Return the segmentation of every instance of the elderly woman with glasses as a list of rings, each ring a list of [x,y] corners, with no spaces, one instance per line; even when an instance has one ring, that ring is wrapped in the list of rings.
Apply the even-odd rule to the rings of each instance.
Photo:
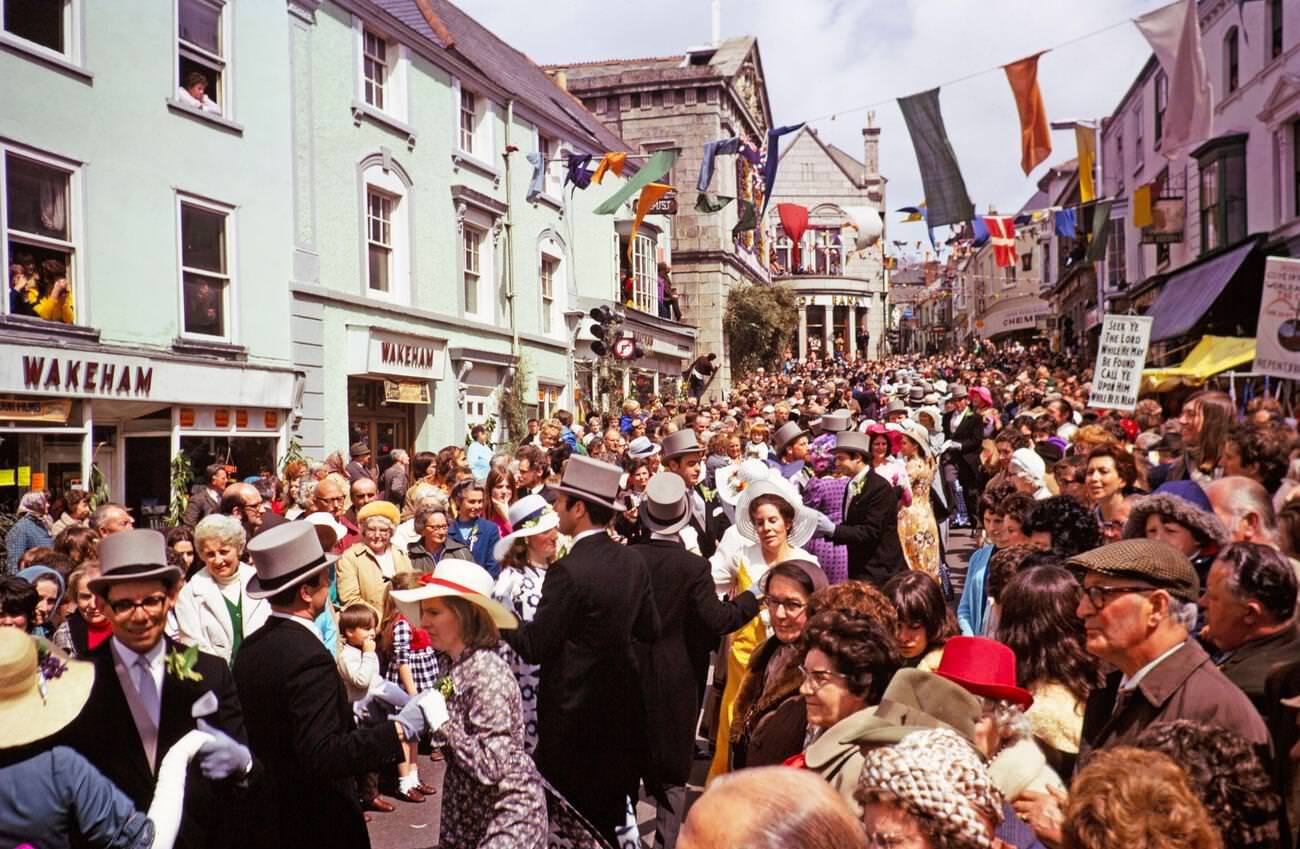
[[[232,664],[243,640],[264,624],[270,613],[269,601],[250,598],[247,593],[248,582],[256,573],[253,567],[241,561],[246,541],[245,531],[239,520],[224,514],[212,514],[200,521],[194,531],[194,547],[203,567],[180,589],[167,629],[169,636],[185,644],[197,646],[201,651],[220,656]]]
[[[449,535],[451,519],[446,505],[434,503],[421,507],[413,518],[413,525],[418,538],[407,547],[411,569],[423,573],[432,573],[439,562],[447,558],[473,561],[469,547]]]
[[[347,549],[337,561],[337,583],[340,605],[344,608],[356,602],[364,602],[377,611],[383,611],[388,582],[398,573],[413,571],[407,552],[399,550],[391,544],[393,533],[398,524],[399,516],[396,506],[387,501],[375,500],[365,505],[358,513],[358,525],[363,539]]]

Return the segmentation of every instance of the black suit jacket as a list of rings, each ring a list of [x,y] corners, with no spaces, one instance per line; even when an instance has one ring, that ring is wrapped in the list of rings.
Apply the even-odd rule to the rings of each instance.
[[[701,555],[707,558],[712,557],[719,542],[731,523],[722,507],[722,503],[716,491],[707,491],[703,484],[697,484],[695,490],[704,501],[704,509],[705,521],[703,527],[692,515],[691,526],[698,535]]]
[[[956,414],[951,413],[944,416],[943,425],[945,437],[960,444],[959,455],[962,460],[957,469],[964,475],[968,475],[970,481],[974,481],[974,476],[980,467],[980,453],[984,437],[983,422],[979,415],[968,409],[965,415],[954,429],[953,420]]]
[[[699,685],[708,668],[709,650],[717,645],[719,637],[741,627],[758,615],[758,603],[752,592],[741,593],[733,601],[718,600],[708,561],[686,550],[680,543],[657,540],[633,547],[646,563],[661,626],[660,637],[652,644],[640,643],[636,645],[648,709],[651,759],[658,779],[669,785],[686,785],[693,758],[695,729],[700,709]]]
[[[236,659],[234,677],[241,699],[249,707],[245,714],[250,748],[266,769],[249,815],[247,849],[274,849],[295,846],[317,849],[369,847],[369,838],[351,776],[400,761],[403,751],[392,723],[356,730],[352,710],[334,661],[318,637],[295,622],[274,616],[243,642]]]
[[[638,551],[616,543],[603,532],[581,539],[566,556],[550,565],[533,622],[503,632],[503,637],[526,662],[540,664],[537,764],[542,774],[608,837],[623,820],[627,796],[635,794],[638,780],[647,772],[646,720],[632,640],[652,643],[659,637],[660,625],[649,574]]]
[[[222,658],[200,652],[195,668],[202,681],[183,681],[166,671],[163,676],[155,766],[151,768],[116,672],[111,638],[99,645],[87,658],[95,665],[95,678],[89,699],[76,720],[66,730],[60,743],[71,746],[123,791],[140,811],[146,811],[153,799],[158,765],[171,746],[197,725],[190,708],[206,692],[212,691],[218,700],[218,712],[205,720],[239,742],[247,744],[240,700],[229,668]],[[175,846],[179,849],[205,849],[240,845],[236,816],[231,816],[247,802],[236,786],[257,776],[241,777],[214,783],[200,775],[197,759],[190,766],[181,828]],[[185,648],[167,638],[165,651]]]
[[[906,568],[897,529],[898,499],[894,488],[879,474],[867,472],[862,491],[848,503],[843,522],[837,525],[831,537],[831,542],[847,546],[848,574],[850,579],[870,581],[879,588],[893,575]]]

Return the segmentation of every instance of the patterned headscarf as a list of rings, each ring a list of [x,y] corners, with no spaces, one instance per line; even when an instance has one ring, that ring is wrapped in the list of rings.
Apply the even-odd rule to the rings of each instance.
[[[963,847],[991,849],[992,843],[986,822],[1001,822],[1002,799],[983,760],[967,741],[947,728],[914,732],[893,746],[873,750],[866,755],[858,786],[859,791],[884,791],[897,798],[908,813]]]

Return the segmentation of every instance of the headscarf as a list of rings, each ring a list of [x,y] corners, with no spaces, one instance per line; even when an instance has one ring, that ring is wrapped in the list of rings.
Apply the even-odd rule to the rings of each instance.
[[[1035,488],[1034,498],[1039,499],[1050,497],[1050,491],[1047,490],[1045,482],[1046,466],[1044,459],[1035,451],[1031,448],[1021,448],[1013,451],[1009,464],[1009,471],[1014,474],[1021,474],[1032,482]]]
[[[900,806],[918,821],[925,823],[963,849],[992,849],[989,824],[1001,822],[1003,800],[981,758],[967,741],[951,730],[935,729],[912,733],[894,746],[875,749],[866,754],[858,783],[858,791],[884,791],[897,799]]]
[[[33,491],[24,494],[21,498],[18,510],[19,515],[27,513],[31,514],[38,519],[44,519],[48,506],[44,492]]]
[[[42,578],[50,578],[55,581],[59,589],[58,597],[55,602],[56,606],[62,599],[66,591],[66,585],[65,580],[61,574],[53,568],[42,565],[33,565],[19,571],[16,576],[23,579],[33,586]]]

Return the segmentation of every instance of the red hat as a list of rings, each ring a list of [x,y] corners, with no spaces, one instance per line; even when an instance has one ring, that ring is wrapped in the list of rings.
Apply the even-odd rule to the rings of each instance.
[[[1033,697],[1028,691],[1016,685],[1016,656],[1007,645],[992,639],[981,637],[958,636],[951,638],[944,644],[942,659],[934,673],[953,682],[975,695],[996,700],[1010,701],[1027,710],[1032,705]]]

